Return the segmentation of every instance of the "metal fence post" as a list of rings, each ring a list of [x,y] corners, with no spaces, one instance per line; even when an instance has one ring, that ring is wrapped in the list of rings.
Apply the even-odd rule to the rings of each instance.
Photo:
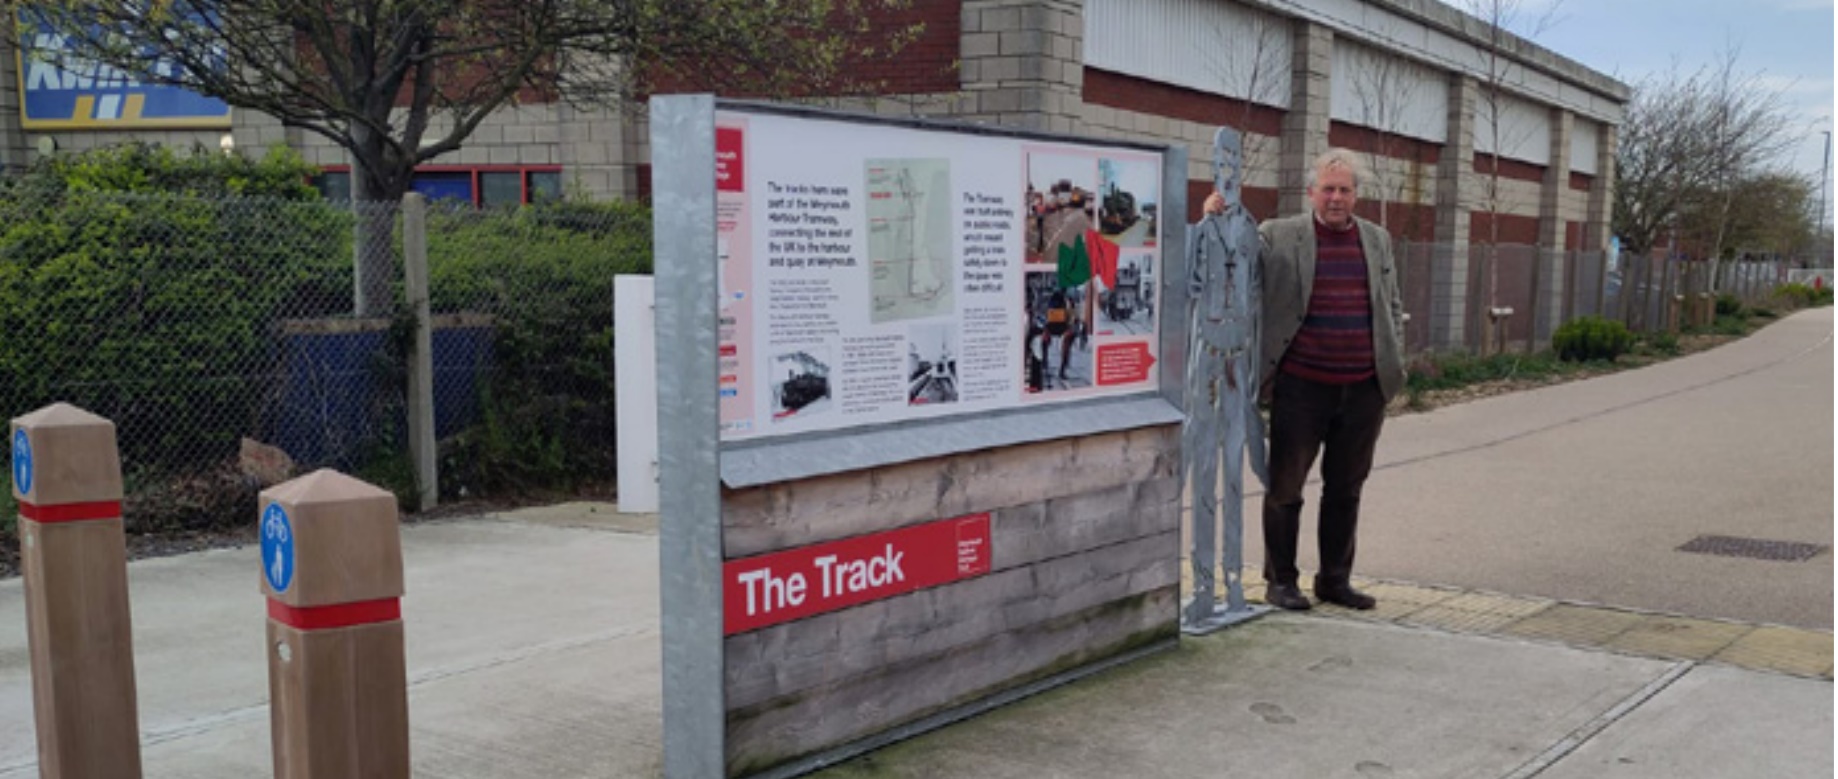
[[[419,511],[427,511],[438,504],[438,469],[435,432],[432,356],[432,344],[427,243],[427,206],[425,198],[418,193],[409,193],[403,198],[402,219],[406,297],[415,319],[414,337],[407,368],[407,412],[408,444],[416,480]]]

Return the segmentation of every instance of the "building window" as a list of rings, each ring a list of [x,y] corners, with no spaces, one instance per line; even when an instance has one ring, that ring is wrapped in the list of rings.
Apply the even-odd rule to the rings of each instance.
[[[523,191],[523,173],[514,171],[491,171],[479,173],[480,189],[480,197],[479,204],[483,207],[513,207],[525,201]]]
[[[562,199],[562,179],[560,171],[528,171],[528,201],[533,203],[554,202]]]
[[[411,184],[411,190],[422,194],[432,202],[457,201],[479,207],[513,207],[519,204],[550,202],[562,199],[562,171],[554,167],[493,166],[483,167],[429,166],[418,170]],[[329,167],[310,181],[328,200],[349,201],[352,197],[351,175],[348,166]]]
[[[351,201],[351,180],[350,173],[346,171],[325,171],[312,178],[311,184],[328,200],[339,201]]]

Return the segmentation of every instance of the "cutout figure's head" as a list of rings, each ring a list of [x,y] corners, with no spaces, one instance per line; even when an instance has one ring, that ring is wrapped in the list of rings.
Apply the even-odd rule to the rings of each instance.
[[[1239,204],[1241,200],[1241,183],[1243,166],[1242,153],[1242,137],[1238,130],[1228,127],[1220,127],[1215,134],[1214,144],[1216,157],[1215,164],[1215,180],[1219,183],[1220,193],[1229,205]]]

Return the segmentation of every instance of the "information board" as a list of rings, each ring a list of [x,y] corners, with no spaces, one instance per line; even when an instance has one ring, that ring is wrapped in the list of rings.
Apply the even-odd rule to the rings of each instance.
[[[1159,343],[1156,285],[1162,273],[1159,213],[1162,154],[1135,148],[1050,142],[855,121],[726,110],[717,113],[716,145],[720,316],[720,411],[722,439],[728,441],[920,419],[1156,390]]]

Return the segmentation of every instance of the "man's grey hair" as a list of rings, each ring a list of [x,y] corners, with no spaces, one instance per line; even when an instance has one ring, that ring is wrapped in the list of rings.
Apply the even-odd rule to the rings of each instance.
[[[1315,185],[1319,174],[1331,168],[1341,168],[1352,174],[1354,182],[1354,194],[1358,195],[1362,183],[1366,177],[1364,167],[1355,153],[1347,149],[1337,147],[1329,149],[1316,158],[1307,172],[1306,185],[1311,188]]]

